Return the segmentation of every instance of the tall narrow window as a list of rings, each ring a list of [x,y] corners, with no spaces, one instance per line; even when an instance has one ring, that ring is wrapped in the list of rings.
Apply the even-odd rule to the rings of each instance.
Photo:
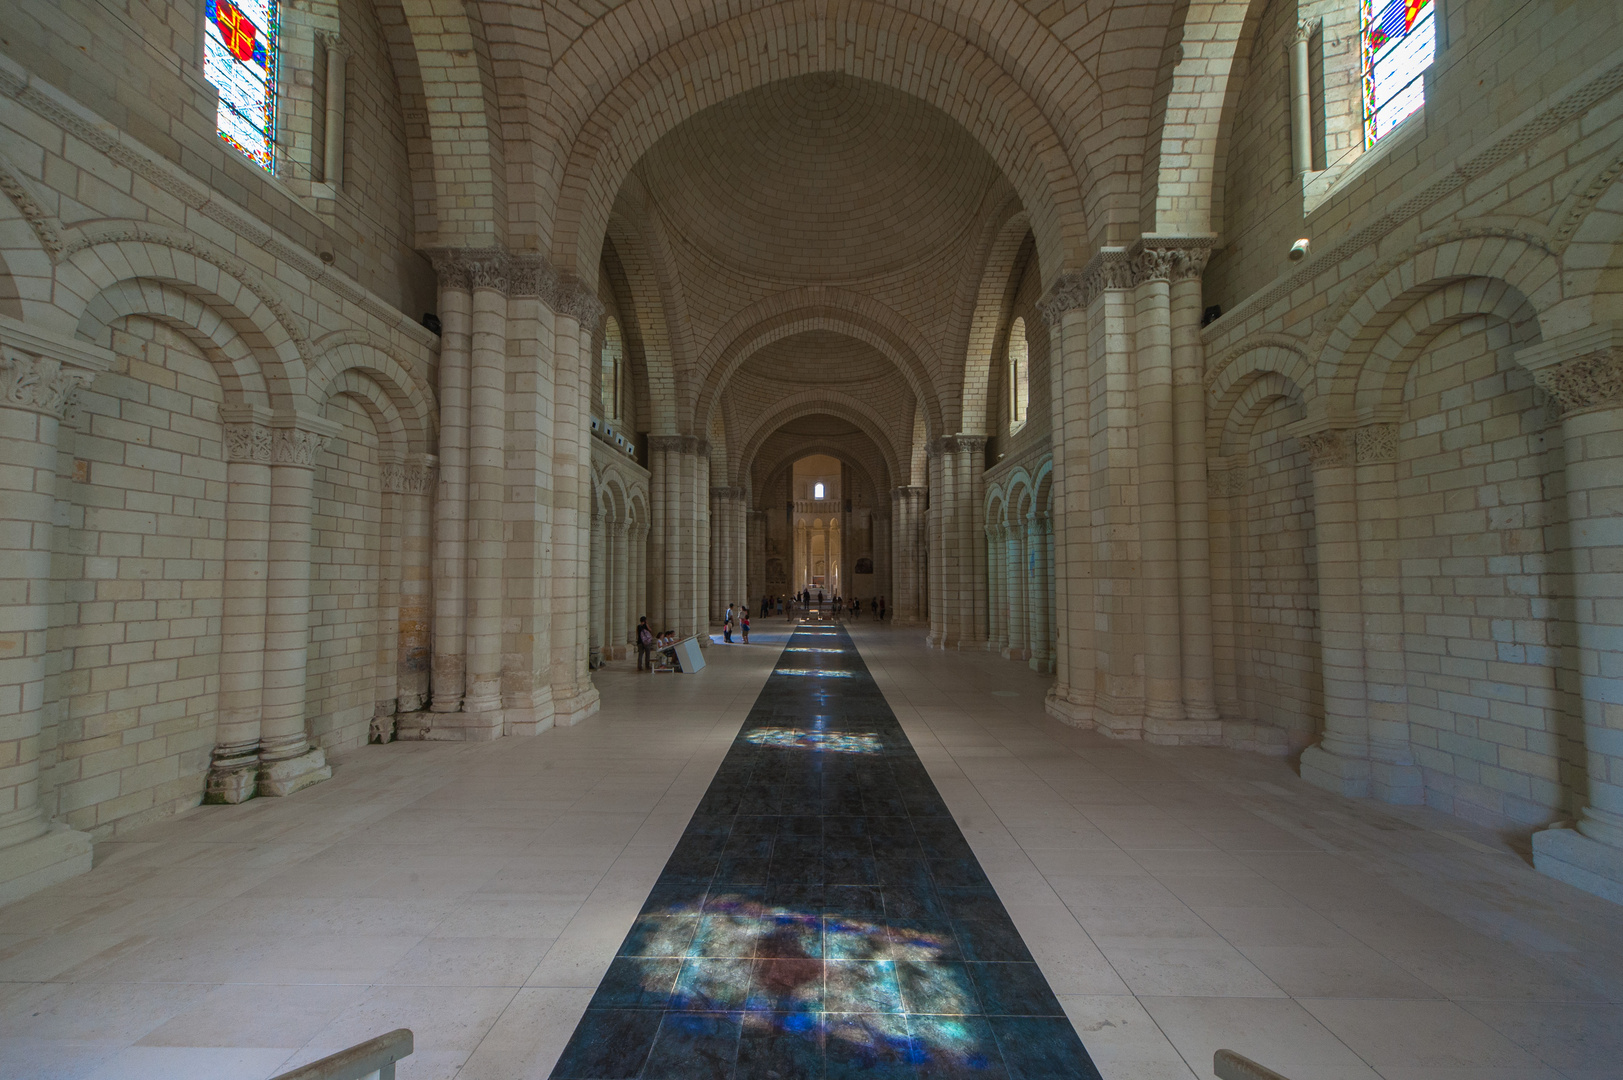
[[[267,171],[274,171],[279,30],[277,0],[206,0],[208,30],[205,36],[204,75],[219,92],[216,127],[221,138]]]
[[[600,407],[605,418],[621,419],[621,387],[624,349],[620,326],[613,315],[606,319],[601,359],[601,376]]]
[[[1435,47],[1435,0],[1362,0],[1363,20],[1362,51],[1365,110],[1365,146],[1369,148],[1424,105],[1423,71],[1433,62]]]
[[[820,482],[814,484],[813,489],[813,496],[814,500],[823,500],[825,497],[825,485]]]
[[[1008,344],[1009,428],[1011,432],[1021,429],[1026,421],[1029,402],[1029,359],[1024,318],[1016,318],[1010,328]]]

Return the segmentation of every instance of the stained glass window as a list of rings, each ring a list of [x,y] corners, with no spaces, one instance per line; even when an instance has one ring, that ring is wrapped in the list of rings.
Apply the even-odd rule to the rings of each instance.
[[[205,77],[219,92],[217,127],[221,138],[268,171],[273,171],[275,163],[276,77],[279,28],[276,0],[206,0]]]
[[[1366,148],[1374,144],[1424,105],[1423,72],[1432,63],[1435,49],[1435,12],[1437,5],[1433,0],[1362,0],[1363,18],[1362,45]]]
[[[1026,420],[1029,403],[1029,358],[1025,324],[1022,318],[1016,318],[1010,328],[1008,347],[1008,375],[1009,379],[1010,431],[1017,430],[1023,426]]]

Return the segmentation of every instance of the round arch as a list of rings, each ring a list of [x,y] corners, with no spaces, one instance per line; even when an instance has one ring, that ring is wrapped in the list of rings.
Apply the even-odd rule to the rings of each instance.
[[[900,459],[895,447],[884,435],[885,425],[881,416],[866,403],[845,393],[817,388],[794,395],[777,403],[774,408],[751,425],[740,440],[737,452],[731,456],[730,464],[736,478],[747,475],[751,461],[765,442],[785,424],[810,415],[832,415],[853,423],[873,442],[891,475],[898,475]]]

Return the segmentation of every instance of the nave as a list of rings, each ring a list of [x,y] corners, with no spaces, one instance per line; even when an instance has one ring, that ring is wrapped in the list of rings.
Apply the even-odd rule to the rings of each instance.
[[[699,677],[646,676],[617,660],[598,673],[605,707],[593,723],[495,743],[397,743],[336,754],[334,778],[297,798],[201,807],[97,845],[97,868],[0,911],[0,1076],[261,1079],[401,1025],[414,1029],[417,1045],[400,1078],[549,1077],[770,677],[787,639],[782,620],[759,621],[749,647],[713,645]],[[926,650],[914,635],[860,621],[846,631],[1090,1057],[1106,1080],[1206,1077],[1214,1049],[1225,1045],[1297,1079],[1613,1078],[1623,1053],[1623,938],[1612,906],[1537,874],[1492,833],[1435,811],[1338,798],[1301,781],[1284,762],[1227,750],[1114,742],[1043,716],[1043,677],[989,656]]]

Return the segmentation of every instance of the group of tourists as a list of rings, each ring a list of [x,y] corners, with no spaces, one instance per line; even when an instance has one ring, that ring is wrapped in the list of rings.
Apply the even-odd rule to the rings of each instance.
[[[845,598],[838,595],[828,596],[821,590],[806,589],[791,595],[786,600],[784,596],[762,596],[759,609],[762,618],[774,613],[786,616],[792,622],[798,609],[802,615],[814,609],[821,611],[826,603],[834,617],[848,616],[854,619],[860,619],[865,603],[858,598]],[[872,597],[866,602],[867,608],[874,619],[882,621],[886,618],[886,602],[884,596]]]
[[[742,644],[748,644],[750,627],[749,614],[749,606],[745,603],[741,602],[736,605],[729,604],[723,617],[724,639],[725,643],[733,643],[733,634],[735,625],[742,635]]]
[[[674,630],[663,630],[657,634],[649,627],[646,616],[640,616],[636,634],[638,665],[637,670],[653,672],[656,667],[656,654],[658,665],[674,667],[676,663],[675,651],[676,637]]]

